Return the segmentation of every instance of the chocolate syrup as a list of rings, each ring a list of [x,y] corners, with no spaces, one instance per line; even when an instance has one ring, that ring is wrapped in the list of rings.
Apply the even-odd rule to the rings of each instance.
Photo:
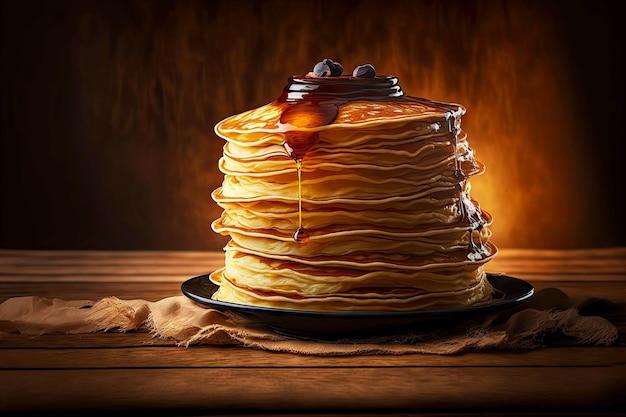
[[[459,178],[465,177],[465,174],[460,164],[458,152],[458,140],[459,130],[457,129],[456,118],[452,116],[447,117],[448,123],[448,128],[453,137],[454,161],[454,177]]]
[[[468,248],[471,256],[486,254],[486,249],[483,242],[481,233],[484,228],[486,221],[483,216],[482,212],[479,207],[472,202],[463,190],[460,199],[464,208],[464,216],[469,225],[468,229],[469,241]],[[476,243],[474,236],[477,231],[478,243]],[[469,199],[469,205],[464,201]],[[471,209],[466,206],[470,205]]]
[[[452,142],[454,155],[454,162],[453,173],[454,177],[460,180],[458,184],[459,194],[459,204],[460,222],[466,221],[469,225],[468,229],[469,243],[468,248],[470,252],[469,256],[473,256],[486,253],[481,233],[486,223],[482,215],[480,208],[475,206],[470,199],[471,210],[466,206],[466,199],[469,199],[465,190],[465,183],[468,176],[461,165],[460,156],[458,152],[459,131],[456,118],[451,116],[447,118],[448,122],[448,128],[453,138]],[[475,231],[478,235],[478,245],[474,239]]]

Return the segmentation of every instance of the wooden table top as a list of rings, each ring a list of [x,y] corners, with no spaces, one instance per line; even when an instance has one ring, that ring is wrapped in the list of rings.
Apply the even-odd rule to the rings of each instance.
[[[626,410],[626,317],[614,317],[621,338],[614,347],[557,346],[521,352],[486,350],[447,356],[422,354],[324,357],[271,352],[232,346],[205,346],[179,347],[172,341],[156,339],[146,332],[78,334],[55,334],[33,337],[12,333],[0,333],[0,414],[81,414],[92,410],[146,411],[161,415],[314,415],[318,414],[349,415],[622,415]],[[220,252],[52,251],[0,250],[0,301],[26,295],[95,300],[108,296],[153,301],[180,294],[180,284],[189,278],[210,272],[224,263]],[[502,250],[487,268],[488,272],[500,272],[529,281],[538,290],[554,286],[573,297],[599,297],[626,304],[626,247],[586,250]]]

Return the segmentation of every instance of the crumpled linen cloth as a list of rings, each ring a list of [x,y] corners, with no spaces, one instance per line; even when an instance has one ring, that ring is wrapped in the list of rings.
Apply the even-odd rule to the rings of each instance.
[[[435,330],[421,331],[417,329],[408,333],[366,338],[327,341],[289,338],[235,315],[199,306],[185,296],[173,296],[153,302],[139,299],[130,300],[108,297],[96,301],[86,300],[64,300],[56,298],[30,296],[9,298],[0,305],[0,334],[10,332],[34,336],[52,333],[126,332],[131,331],[151,332],[155,337],[173,340],[182,347],[194,345],[233,345],[275,351],[314,355],[357,355],[425,353],[430,354],[456,354],[464,351],[480,349],[532,349],[556,344],[581,345],[613,345],[618,339],[618,329],[599,313],[616,310],[617,306],[607,300],[594,298],[573,299],[557,288],[547,288],[536,293],[528,300],[511,309],[465,320]]]

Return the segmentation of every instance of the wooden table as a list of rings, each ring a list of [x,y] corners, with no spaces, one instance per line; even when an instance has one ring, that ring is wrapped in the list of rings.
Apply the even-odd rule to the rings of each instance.
[[[500,415],[505,412],[522,415],[618,415],[626,410],[626,316],[615,320],[621,335],[617,347],[550,347],[526,352],[480,351],[451,356],[422,355],[327,357],[293,355],[227,346],[200,346],[185,348],[141,332],[64,335],[24,336],[13,333],[0,335],[0,413],[58,412],[64,415],[96,410],[140,410],[162,415],[274,415],[278,413],[312,415],[324,413],[338,415]],[[185,252],[27,251],[0,250],[0,301],[13,296],[34,295],[73,299],[98,299],[111,294],[123,299],[139,298],[153,301],[180,293],[180,284],[186,279],[212,271],[223,263],[223,253]],[[538,289],[557,286],[571,296],[604,297],[616,302],[626,302],[626,248],[563,251],[503,250],[487,269],[492,272],[504,272],[531,282]]]

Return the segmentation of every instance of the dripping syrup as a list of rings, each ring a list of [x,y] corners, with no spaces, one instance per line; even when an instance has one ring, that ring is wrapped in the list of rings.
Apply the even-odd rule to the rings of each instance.
[[[282,144],[288,156],[292,158],[296,164],[297,182],[298,216],[298,226],[293,235],[293,239],[297,242],[303,244],[307,243],[309,239],[309,234],[303,226],[302,193],[302,171],[303,159],[306,152],[317,140],[317,133],[314,137],[312,134],[306,135],[301,134],[297,136],[300,140],[298,141],[293,141],[286,140]],[[288,138],[291,136],[287,135],[285,136]]]
[[[319,139],[319,133],[314,129],[331,124],[336,119],[341,105],[354,100],[382,100],[405,95],[398,84],[398,79],[394,77],[376,77],[372,79],[356,79],[346,76],[317,78],[293,76],[289,81],[278,101],[290,104],[281,115],[280,121],[285,139],[283,146],[288,156],[295,161],[297,174],[298,202],[298,227],[293,236],[295,241],[304,244],[309,240],[309,234],[303,225],[302,204],[302,172],[303,160],[308,151]]]
[[[484,253],[485,249],[481,234],[485,224],[481,210],[470,202],[475,207],[471,214],[465,202],[467,197],[464,187],[466,179],[466,174],[462,168],[458,151],[458,146],[459,130],[457,126],[455,117],[448,117],[448,128],[453,138],[452,142],[454,158],[454,168],[453,173],[454,177],[460,180],[458,184],[460,222],[466,221],[469,223],[468,232],[469,239],[468,248],[471,254]],[[476,231],[478,235],[478,245],[474,237]]]
[[[447,119],[448,121],[448,129],[452,136],[452,141],[454,160],[454,167],[453,174],[455,178],[459,179],[464,178],[464,174],[461,168],[458,153],[458,130],[456,126],[456,119],[450,115]],[[469,214],[465,203],[464,180],[460,180],[458,184],[458,194],[460,221],[469,220]],[[468,231],[469,233],[469,240],[470,250],[473,250],[474,243],[473,242],[473,230],[471,226]]]
[[[288,83],[277,101],[289,104],[280,116],[279,129],[285,136],[283,146],[288,156],[295,161],[298,178],[298,211],[299,225],[293,236],[295,241],[305,244],[310,236],[303,225],[302,212],[302,167],[305,156],[319,139],[319,128],[333,123],[339,112],[340,106],[349,102],[362,100],[375,101],[400,100],[433,106],[450,111],[459,111],[456,106],[443,103],[437,103],[424,99],[406,96],[401,88],[397,77],[389,76],[377,76],[373,78],[357,78],[348,76],[324,77],[293,76],[288,79]],[[463,175],[456,157],[456,144],[458,133],[454,124],[455,134],[455,173],[459,176]],[[449,127],[453,128],[450,122],[455,117],[448,117]]]
[[[309,235],[305,228],[303,227],[302,204],[302,159],[296,160],[297,178],[298,200],[298,227],[293,236],[295,241],[301,243],[305,243],[308,241]]]
[[[458,149],[458,145],[459,131],[456,125],[456,118],[451,116],[447,118],[448,122],[448,129],[451,134],[452,132],[453,141],[452,141],[454,157],[454,171],[453,173],[455,178],[465,178],[465,173],[462,168],[459,159]]]
[[[473,212],[470,214],[466,207],[466,211],[467,219],[469,223],[469,227],[468,231],[469,235],[469,249],[471,253],[485,254],[486,250],[482,237],[482,231],[486,223],[483,217],[482,212],[479,207],[470,202],[473,208]],[[474,235],[477,234],[478,238],[478,243],[476,243]]]

